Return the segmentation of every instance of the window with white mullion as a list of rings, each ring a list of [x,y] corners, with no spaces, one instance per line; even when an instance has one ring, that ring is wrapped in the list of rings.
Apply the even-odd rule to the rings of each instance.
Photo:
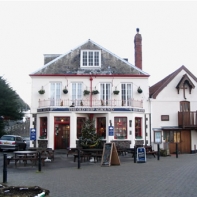
[[[101,51],[99,50],[82,50],[81,53],[81,67],[97,67],[102,65],[100,65],[101,63]]]
[[[72,83],[72,104],[73,102],[75,106],[81,105],[80,104],[81,99],[82,101],[82,83]]]
[[[88,64],[89,66],[93,66],[94,65],[93,62],[93,51],[89,51],[88,56],[88,61],[89,59]]]
[[[111,94],[111,84],[107,83],[103,83],[101,84],[100,85],[100,97],[101,101],[103,101],[105,105],[109,105],[110,104]]]
[[[132,91],[132,84],[130,84],[124,83],[126,84],[121,84],[121,91],[122,105],[131,106]]]
[[[87,66],[87,51],[83,51],[83,66]]]
[[[99,66],[99,52],[94,52],[94,64],[95,66]]]
[[[59,82],[51,82],[50,85],[50,105],[55,106],[59,106],[61,101],[61,83]]]

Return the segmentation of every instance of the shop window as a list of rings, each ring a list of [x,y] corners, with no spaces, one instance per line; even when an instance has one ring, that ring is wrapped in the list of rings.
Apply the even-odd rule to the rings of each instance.
[[[114,120],[114,138],[117,139],[127,139],[127,118],[125,117],[115,117]]]
[[[106,118],[104,117],[100,117],[98,118],[97,119],[97,133],[98,137],[104,138],[105,140],[106,136]]]
[[[142,137],[142,118],[140,117],[135,117],[135,138],[137,139],[141,139]]]
[[[175,143],[180,143],[180,131],[165,131],[164,134],[163,138],[166,142]]]
[[[41,117],[40,120],[40,138],[47,138],[47,117]]]
[[[78,140],[80,136],[81,138],[81,133],[83,125],[85,121],[85,117],[77,117],[77,136]]]

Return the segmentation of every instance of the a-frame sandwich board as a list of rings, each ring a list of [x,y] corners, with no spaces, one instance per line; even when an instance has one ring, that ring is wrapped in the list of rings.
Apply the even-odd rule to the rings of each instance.
[[[103,149],[102,159],[101,162],[101,166],[107,166],[116,165],[120,165],[120,162],[117,150],[114,142],[110,143],[105,143]]]

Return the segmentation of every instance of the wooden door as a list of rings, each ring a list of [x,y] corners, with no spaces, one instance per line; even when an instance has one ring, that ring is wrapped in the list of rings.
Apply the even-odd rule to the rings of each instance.
[[[191,153],[191,131],[187,130],[182,130],[181,132],[181,136],[180,149],[179,149],[181,153]]]
[[[176,142],[178,142],[178,149],[179,153],[191,153],[191,131],[187,130],[184,130],[180,131],[180,140],[177,140],[179,136],[179,132],[171,132],[171,136],[169,142],[169,148],[170,154],[175,154],[176,152]]]
[[[56,126],[56,130],[55,143],[55,148],[58,149],[65,149],[69,147],[70,143],[70,126],[68,125],[62,124],[58,124],[60,125]]]
[[[170,154],[175,154],[176,152],[176,143],[174,143],[170,142],[169,145],[169,150]]]

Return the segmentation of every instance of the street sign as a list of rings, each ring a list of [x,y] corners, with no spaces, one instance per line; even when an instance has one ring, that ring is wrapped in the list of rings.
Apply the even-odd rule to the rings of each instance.
[[[36,129],[32,128],[30,128],[30,140],[36,140]]]

